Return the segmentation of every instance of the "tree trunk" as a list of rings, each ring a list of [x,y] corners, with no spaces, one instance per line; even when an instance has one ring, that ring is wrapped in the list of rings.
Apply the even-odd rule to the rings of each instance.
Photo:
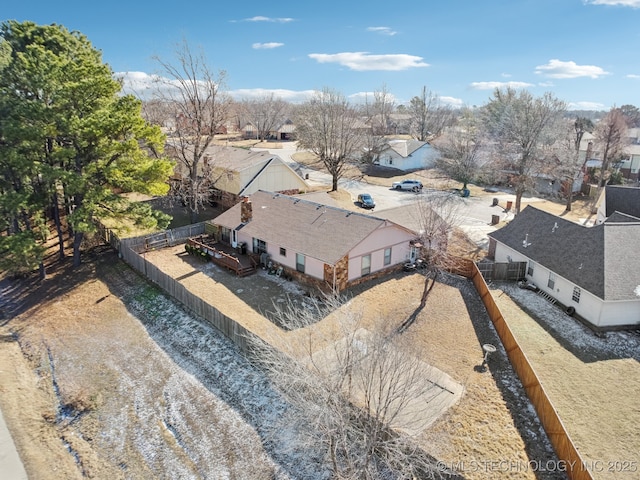
[[[336,192],[338,189],[338,179],[337,175],[334,174],[332,177],[332,192]]]
[[[516,215],[520,213],[522,196],[523,196],[523,192],[518,188],[516,188],[515,206],[514,211]]]
[[[81,265],[81,251],[80,249],[84,233],[82,232],[74,232],[73,249],[73,267],[76,268]]]
[[[429,294],[434,287],[440,270],[436,270],[433,274],[433,278],[428,275],[425,275],[425,282],[423,291],[419,307],[419,309],[423,309],[426,305],[426,302]]]
[[[64,241],[64,233],[62,227],[60,215],[60,210],[58,200],[58,196],[55,192],[52,199],[53,205],[53,211],[54,221],[56,228],[58,238],[59,246],[58,250],[59,252],[59,261],[63,262],[65,258]]]
[[[567,196],[567,200],[565,210],[565,212],[569,212],[572,210],[573,190],[573,184],[570,179],[567,183],[567,190],[568,188]]]
[[[43,261],[40,261],[39,266],[39,279],[42,280],[46,279],[47,274],[46,272],[46,268]]]

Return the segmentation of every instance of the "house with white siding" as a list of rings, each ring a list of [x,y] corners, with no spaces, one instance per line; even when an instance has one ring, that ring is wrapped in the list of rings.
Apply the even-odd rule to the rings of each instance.
[[[300,197],[285,195],[260,190],[256,192],[211,221],[211,228],[217,240],[235,247],[241,244],[246,251],[282,267],[285,274],[332,291],[341,291],[348,287],[383,274],[396,270],[418,253],[414,242],[416,235],[413,231],[387,220],[306,200]]]
[[[606,185],[601,195],[598,205],[596,223],[601,224],[615,212],[623,213],[635,217],[640,218],[640,188],[636,187],[630,187],[615,185]]]
[[[637,246],[640,242],[640,218],[617,212],[612,213],[603,223],[590,227],[583,226],[527,205],[510,223],[490,234],[489,257],[498,262],[527,262],[526,279],[564,307],[568,313],[576,316],[597,328],[640,327],[640,256],[637,252]]]
[[[296,194],[306,192],[309,188],[304,179],[277,155],[266,151],[253,151],[245,149],[223,146],[211,146],[207,149],[203,162],[212,185],[218,202],[227,207],[236,203],[243,197],[254,193],[259,190]]]
[[[434,166],[436,160],[440,155],[439,151],[432,146],[427,142],[420,141],[411,139],[413,140],[390,140],[387,145],[381,152],[375,163],[381,166],[393,168],[408,171],[413,170],[430,168]]]

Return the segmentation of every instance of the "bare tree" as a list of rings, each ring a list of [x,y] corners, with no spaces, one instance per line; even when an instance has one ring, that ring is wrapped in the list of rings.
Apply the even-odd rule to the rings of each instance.
[[[627,133],[628,129],[627,124],[627,119],[621,109],[613,107],[606,116],[597,123],[594,130],[595,142],[597,146],[602,152],[602,165],[600,171],[599,187],[598,194],[607,183],[610,177],[612,165],[620,160],[628,143]]]
[[[503,168],[510,173],[511,182],[514,186],[516,198],[515,203],[515,214],[520,212],[522,196],[525,192],[533,189],[535,177],[546,160],[541,150],[543,146],[554,142],[554,129],[566,109],[565,102],[556,99],[549,91],[537,99],[524,89],[519,92],[511,88],[496,89],[492,98],[483,110],[485,127],[491,140],[496,142],[500,149]]]
[[[573,191],[573,183],[575,180],[577,175],[581,174],[583,167],[584,166],[579,164],[580,149],[583,136],[587,132],[592,132],[594,127],[592,121],[585,117],[577,117],[573,125],[574,136],[572,144],[575,157],[573,164],[568,162],[566,173],[567,187],[567,192],[565,212],[572,211]],[[585,156],[585,164],[589,157]]]
[[[314,300],[306,308],[296,307],[291,303],[283,307],[276,307],[279,322],[300,333],[279,350],[256,341],[255,357],[291,404],[282,422],[289,428],[293,425],[300,434],[305,449],[322,452],[332,472],[332,478],[349,479],[414,478],[449,478],[436,468],[436,461],[416,446],[413,436],[423,429],[435,411],[444,406],[451,392],[436,382],[428,364],[424,363],[402,338],[389,330],[389,322],[382,319],[373,327],[363,328],[363,315],[348,306],[347,299],[333,296]],[[334,316],[333,328],[306,328],[328,316]]]
[[[383,85],[381,89],[374,91],[373,97],[373,102],[369,102],[368,95],[365,99],[365,103],[361,110],[367,127],[363,139],[364,144],[363,147],[364,152],[362,158],[364,163],[371,164],[375,163],[384,149],[388,145],[386,137],[389,133],[390,116],[395,107],[393,98],[387,89],[386,85]]]
[[[637,106],[626,104],[628,105],[621,105],[620,109],[627,119],[627,123],[629,128],[635,128],[640,127],[640,110]]]
[[[175,122],[175,115],[172,111],[170,105],[158,99],[152,99],[148,100],[142,100],[142,115],[150,124],[172,129]]]
[[[174,127],[170,140],[170,148],[176,159],[184,181],[177,184],[177,192],[188,206],[192,222],[209,195],[207,172],[203,168],[205,153],[217,133],[227,120],[230,101],[224,90],[225,71],[214,73],[203,53],[194,54],[185,40],[176,50],[176,63],[171,63],[156,57],[163,70],[164,76],[159,76],[159,83],[156,94],[157,99],[168,105],[174,116]]]
[[[439,136],[446,126],[450,125],[453,120],[453,113],[451,109],[440,102],[439,97],[424,86],[420,95],[412,98],[407,109],[411,116],[411,125],[413,137],[420,141],[424,141]]]
[[[441,273],[445,271],[455,270],[460,260],[451,253],[449,246],[452,235],[459,221],[460,209],[464,204],[465,199],[446,191],[423,192],[420,199],[415,205],[416,220],[419,226],[419,241],[414,244],[420,256],[416,263],[417,268],[421,268],[425,277],[423,291],[419,305],[416,309],[398,328],[398,332],[402,333],[414,323],[419,313],[425,308],[429,294],[436,284]]]
[[[282,99],[277,97],[272,92],[259,98],[253,99],[246,99],[241,102],[241,109],[243,120],[250,123],[255,129],[257,139],[264,140],[268,138],[269,134],[281,125],[286,119],[288,108],[288,103]]]
[[[476,178],[486,161],[484,146],[484,139],[478,117],[470,109],[464,109],[456,126],[451,127],[444,132],[435,145],[441,153],[435,165],[453,179],[463,184],[463,190],[467,190],[468,184]]]
[[[354,161],[359,156],[362,145],[362,132],[357,127],[360,121],[355,110],[343,95],[336,91],[325,87],[323,90],[315,93],[312,98],[300,106],[295,124],[299,148],[308,150],[316,155],[332,177],[332,191],[337,191],[339,182],[349,161]]]

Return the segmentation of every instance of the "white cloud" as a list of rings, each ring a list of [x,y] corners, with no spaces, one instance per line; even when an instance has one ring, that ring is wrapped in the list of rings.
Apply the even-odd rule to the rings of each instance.
[[[565,62],[557,59],[552,59],[545,65],[536,66],[535,73],[547,76],[551,78],[566,79],[583,77],[598,78],[602,76],[610,74],[599,67],[590,65],[578,65],[572,61]]]
[[[373,55],[366,52],[344,52],[335,54],[309,54],[310,58],[314,59],[320,63],[337,63],[355,71],[371,71],[375,70],[394,71],[400,71],[418,67],[427,67],[430,65],[423,62],[422,57],[405,54],[393,54]]]
[[[535,85],[529,83],[523,82],[518,82],[514,81],[504,82],[490,81],[492,82],[474,82],[470,84],[470,88],[476,90],[493,90],[497,88],[511,88],[515,89],[531,87]]]
[[[463,107],[466,103],[461,99],[453,97],[445,96],[439,96],[438,98],[440,102],[446,105],[450,105],[454,107]]]
[[[254,89],[244,89],[232,90],[228,92],[235,100],[250,99],[258,99],[263,98],[272,94],[277,98],[294,103],[304,102],[313,96],[317,92],[314,90],[310,90],[298,91],[282,89],[268,89],[256,88]]]
[[[625,76],[627,77],[625,78],[636,79],[640,79],[640,75],[638,74],[629,74]]]
[[[600,5],[619,6],[635,8],[640,8],[640,0],[585,0],[585,4]]]
[[[123,93],[128,94],[132,94],[140,98],[148,98],[157,88],[161,80],[161,77],[143,72],[133,71],[135,72],[118,72],[114,73],[114,77],[122,81],[123,89]]]
[[[353,100],[359,103],[367,101],[372,104],[375,100],[375,92],[358,92],[348,96],[348,98]],[[392,102],[398,102],[398,98],[391,93],[387,91],[387,99]]]
[[[568,109],[573,110],[593,110],[600,111],[606,109],[605,105],[595,102],[591,102],[583,101],[581,102],[570,102],[568,105]]]
[[[392,36],[396,35],[398,33],[389,27],[385,27],[381,26],[382,27],[369,27],[368,26],[367,31],[378,33],[383,35]]]
[[[283,23],[288,23],[294,21],[294,19],[292,18],[276,18],[261,16],[253,16],[255,17],[245,18],[244,21],[251,22],[262,22]]]
[[[511,74],[507,73],[503,73],[502,72],[501,77],[506,78],[511,78],[512,76]]]
[[[272,42],[268,42],[266,43],[253,43],[252,46],[253,49],[271,49],[280,47],[284,45],[284,43]]]

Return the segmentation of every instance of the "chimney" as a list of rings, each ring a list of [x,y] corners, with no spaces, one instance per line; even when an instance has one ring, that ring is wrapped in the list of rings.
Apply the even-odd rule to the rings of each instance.
[[[249,197],[244,197],[241,203],[241,207],[240,218],[242,224],[248,223],[252,218],[252,204]]]

